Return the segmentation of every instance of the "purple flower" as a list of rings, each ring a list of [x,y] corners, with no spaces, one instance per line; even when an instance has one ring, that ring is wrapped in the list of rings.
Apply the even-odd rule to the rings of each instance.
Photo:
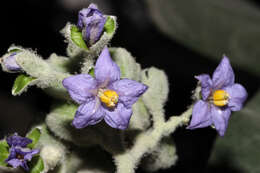
[[[28,138],[24,137],[18,136],[16,132],[14,135],[7,137],[6,142],[7,140],[7,142],[10,147],[14,146],[25,147],[29,144],[32,143],[32,140]]]
[[[21,71],[21,67],[17,64],[16,59],[16,57],[17,53],[12,53],[9,57],[5,58],[3,62],[5,67],[6,67],[7,70],[15,72],[20,71]]]
[[[28,168],[27,162],[31,160],[33,156],[39,153],[39,149],[35,149],[31,150],[29,148],[25,148],[28,144],[32,143],[32,140],[25,137],[18,136],[16,132],[14,135],[7,138],[6,140],[10,148],[11,147],[9,150],[9,154],[8,158],[4,161],[13,167],[16,168],[20,166],[26,170],[27,171],[29,171],[29,166]]]
[[[120,79],[120,70],[118,66],[112,60],[110,56],[109,51],[106,46],[101,53],[96,63],[95,70],[95,78],[87,74],[82,74],[69,77],[63,80],[63,85],[68,91],[72,99],[80,105],[77,111],[74,119],[72,123],[74,127],[79,128],[83,128],[89,125],[93,125],[99,122],[104,119],[107,124],[114,128],[122,129],[126,129],[128,126],[130,118],[132,114],[132,106],[138,99],[147,89],[147,86],[138,82],[128,79]]]
[[[189,129],[193,129],[206,127],[214,124],[214,125],[220,136],[224,136],[228,123],[229,118],[232,111],[238,111],[242,108],[243,104],[247,97],[247,92],[243,86],[234,82],[235,77],[231,66],[228,57],[224,56],[221,62],[216,69],[213,74],[212,80],[208,74],[202,74],[195,77],[200,81],[201,85],[201,91],[202,99],[196,102],[194,106],[192,114],[192,118],[190,124],[187,128]]]
[[[106,17],[100,12],[95,4],[90,4],[88,8],[83,9],[79,12],[78,19],[78,23],[77,25],[80,30],[82,30],[83,39],[85,40],[88,46],[94,45],[93,44],[97,41],[98,41],[103,31],[104,26],[106,21]]]

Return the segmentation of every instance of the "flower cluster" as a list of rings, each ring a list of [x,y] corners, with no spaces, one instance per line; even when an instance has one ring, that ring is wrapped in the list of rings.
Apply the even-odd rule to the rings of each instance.
[[[201,128],[209,126],[213,124],[221,137],[224,135],[227,128],[229,118],[232,111],[238,111],[242,108],[243,104],[247,97],[247,93],[244,87],[240,84],[234,83],[235,77],[233,70],[231,66],[228,57],[224,56],[221,62],[213,73],[212,80],[208,74],[202,74],[195,77],[200,81],[201,85],[201,91],[202,99],[196,102],[193,109],[191,123],[187,128],[192,129]]]
[[[120,79],[120,70],[117,64],[113,62],[110,56],[109,51],[106,46],[101,53],[96,63],[95,68],[95,78],[87,74],[82,74],[69,77],[63,80],[63,85],[68,91],[72,99],[80,105],[77,111],[74,119],[72,123],[74,127],[79,128],[83,128],[89,125],[93,125],[99,122],[104,119],[107,124],[114,128],[121,129],[126,129],[128,126],[130,118],[132,114],[132,106],[138,99],[147,89],[148,87],[145,85],[130,79]]]
[[[7,138],[6,141],[10,148],[9,151],[10,153],[8,157],[5,161],[8,165],[10,165],[15,168],[21,166],[24,170],[29,171],[29,166],[28,168],[27,162],[31,160],[33,156],[39,153],[39,149],[32,149],[26,148],[28,144],[32,143],[32,140],[25,137],[21,137],[19,136],[15,133],[14,135]]]

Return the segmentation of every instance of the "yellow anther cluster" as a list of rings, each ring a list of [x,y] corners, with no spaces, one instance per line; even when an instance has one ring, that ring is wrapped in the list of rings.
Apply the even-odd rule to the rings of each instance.
[[[224,106],[228,104],[229,96],[229,94],[224,90],[215,90],[213,93],[212,99],[214,104],[217,106]]]
[[[118,101],[119,96],[118,95],[115,91],[111,90],[105,90],[103,91],[102,91],[99,93],[99,97],[102,103],[104,103],[107,107],[112,108],[114,108]]]

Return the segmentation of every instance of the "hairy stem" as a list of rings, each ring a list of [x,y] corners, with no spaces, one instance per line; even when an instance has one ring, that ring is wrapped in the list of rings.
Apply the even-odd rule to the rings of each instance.
[[[117,173],[134,173],[138,163],[139,163],[144,155],[144,154],[148,154],[152,152],[153,150],[158,144],[162,138],[169,135],[175,131],[177,127],[187,124],[192,113],[192,107],[188,107],[190,108],[184,112],[179,116],[174,116],[170,118],[167,122],[163,122],[159,125],[155,126],[154,128],[140,134],[136,139],[135,143],[133,147],[127,151],[121,154],[115,155],[114,157],[117,167]]]

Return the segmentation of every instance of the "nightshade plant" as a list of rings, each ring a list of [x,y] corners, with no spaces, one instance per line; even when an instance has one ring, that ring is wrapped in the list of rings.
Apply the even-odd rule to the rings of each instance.
[[[161,169],[165,169],[175,165],[177,158],[175,145],[169,136],[180,126],[188,125],[192,114],[192,119],[188,129],[194,129],[214,125],[221,136],[223,136],[227,127],[227,122],[231,111],[238,111],[241,107],[246,98],[246,91],[240,84],[234,84],[234,74],[227,58],[224,58],[214,73],[212,81],[208,75],[200,75],[196,77],[199,81],[198,85],[194,92],[195,104],[193,112],[193,104],[189,106],[187,110],[178,116],[172,116],[166,121],[164,113],[164,105],[167,100],[169,89],[167,77],[163,71],[154,67],[143,69],[126,49],[107,47],[117,28],[116,17],[102,14],[92,3],[89,7],[80,11],[77,25],[68,23],[61,32],[64,36],[68,44],[67,51],[67,57],[51,54],[49,58],[43,59],[32,50],[12,45],[1,59],[2,70],[6,72],[19,74],[14,83],[12,90],[14,96],[20,95],[34,85],[42,89],[53,98],[53,104],[46,117],[34,124],[24,139],[15,135],[0,142],[0,171],[15,172],[23,169],[14,168],[19,166],[32,173],[45,173],[49,172],[66,173],[80,172],[85,173],[134,173],[138,166],[150,173]],[[19,159],[19,164],[11,164],[11,159]],[[14,141],[13,138],[20,138]],[[33,156],[39,152],[37,156]]]

